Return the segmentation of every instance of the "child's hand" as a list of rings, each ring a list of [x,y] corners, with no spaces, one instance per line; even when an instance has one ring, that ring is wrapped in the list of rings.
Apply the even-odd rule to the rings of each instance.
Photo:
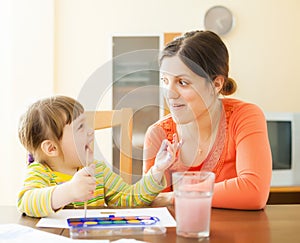
[[[94,176],[95,166],[96,165],[92,164],[87,167],[82,168],[82,169],[75,173],[73,177],[69,182],[69,187],[71,191],[70,192],[73,198],[72,202],[73,201],[85,201],[92,198],[96,187],[96,180]]]
[[[162,178],[165,170],[175,161],[176,161],[178,157],[179,151],[182,145],[182,141],[178,142],[178,139],[176,134],[174,134],[173,137],[173,143],[170,143],[167,139],[163,140],[163,141],[160,148],[158,152],[153,166],[151,170],[152,174],[153,177],[156,182],[161,183]]]
[[[178,139],[176,134],[174,134],[173,137],[173,143],[171,144],[167,139],[163,140],[162,144],[157,154],[155,161],[154,166],[156,170],[161,172],[166,170],[177,158],[179,151],[182,145],[182,141],[178,143]]]

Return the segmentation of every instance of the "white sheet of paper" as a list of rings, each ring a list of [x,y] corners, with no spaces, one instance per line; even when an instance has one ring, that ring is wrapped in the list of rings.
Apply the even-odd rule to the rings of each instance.
[[[176,222],[166,207],[159,207],[155,208],[141,208],[119,209],[87,209],[87,217],[101,217],[110,215],[123,216],[151,216],[159,218],[162,226],[167,227],[176,227]],[[64,228],[69,228],[67,222],[67,218],[80,218],[84,217],[84,209],[63,209],[54,214],[44,218],[41,218],[38,222],[36,226],[39,227]]]
[[[0,243],[24,243],[24,241],[28,240],[32,243],[51,243],[55,242],[66,243],[75,243],[73,242],[80,243],[86,242],[93,243],[91,242],[104,243],[109,243],[109,240],[99,240],[95,241],[87,240],[74,240],[63,236],[57,235],[52,233],[44,232],[40,230],[25,226],[16,224],[0,224]]]

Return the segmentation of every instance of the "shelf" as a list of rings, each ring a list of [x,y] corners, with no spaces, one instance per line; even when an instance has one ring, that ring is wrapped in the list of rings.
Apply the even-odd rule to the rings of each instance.
[[[300,204],[300,186],[293,186],[289,187],[272,187],[270,190],[270,191],[268,199],[267,204]]]
[[[300,186],[285,186],[283,187],[272,187],[270,188],[270,192],[278,192],[282,193],[287,192],[300,192]]]

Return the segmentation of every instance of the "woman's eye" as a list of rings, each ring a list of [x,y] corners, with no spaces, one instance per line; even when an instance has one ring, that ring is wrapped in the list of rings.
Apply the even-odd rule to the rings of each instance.
[[[85,124],[81,123],[78,128],[79,131],[81,129],[85,126],[83,125]]]
[[[164,84],[168,84],[168,79],[167,79],[163,77],[162,76],[161,80]]]
[[[187,86],[188,84],[188,82],[184,80],[179,80],[179,84],[182,86]]]

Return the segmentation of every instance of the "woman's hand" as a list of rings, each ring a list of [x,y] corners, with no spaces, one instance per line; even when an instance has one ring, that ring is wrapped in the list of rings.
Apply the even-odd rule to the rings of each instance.
[[[155,198],[151,204],[151,206],[156,207],[160,207],[164,206],[173,205],[174,203],[174,192],[163,192],[161,193]]]

